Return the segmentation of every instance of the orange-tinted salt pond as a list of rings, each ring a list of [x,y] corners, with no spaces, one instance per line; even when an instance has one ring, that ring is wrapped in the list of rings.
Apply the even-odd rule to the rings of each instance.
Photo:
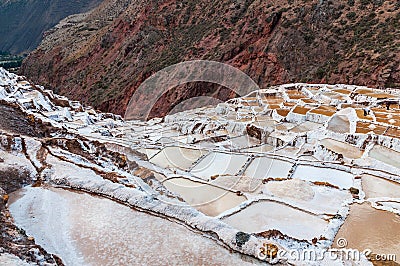
[[[350,213],[337,234],[334,243],[334,247],[337,247],[336,243],[339,238],[343,238],[347,240],[348,245],[345,247],[361,250],[370,249],[375,254],[396,254],[396,262],[400,262],[400,216],[389,212],[375,209],[371,207],[368,203],[362,204],[353,204],[350,209]]]
[[[133,210],[128,207],[107,199],[96,197],[83,193],[72,192],[60,189],[26,188],[11,195],[10,209],[17,225],[22,228],[49,252],[59,255],[66,265],[228,265],[238,265],[249,264],[236,254],[232,254],[227,250],[213,241],[187,229],[183,226],[155,216]]]

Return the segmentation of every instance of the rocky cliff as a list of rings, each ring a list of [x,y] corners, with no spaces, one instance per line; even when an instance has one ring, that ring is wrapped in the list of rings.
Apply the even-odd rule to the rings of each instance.
[[[23,63],[21,73],[33,80],[73,99],[77,99],[103,110],[123,114],[131,96],[144,80],[162,68],[187,60],[204,59],[227,63],[242,70],[263,88],[269,85],[295,81],[357,84],[373,87],[400,87],[400,48],[399,1],[367,0],[332,1],[289,0],[269,1],[252,0],[234,1],[180,1],[172,0],[154,1],[146,0],[127,1],[107,0],[89,14],[69,17],[49,32],[39,47]],[[179,101],[195,96],[212,94],[217,87],[204,83],[196,83],[189,86],[183,86],[171,91],[160,100],[151,116],[164,115]],[[235,96],[230,92],[222,89],[215,93],[216,97],[222,100]]]

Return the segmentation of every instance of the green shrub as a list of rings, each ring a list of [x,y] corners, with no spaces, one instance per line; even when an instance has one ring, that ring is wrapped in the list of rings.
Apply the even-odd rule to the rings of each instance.
[[[355,12],[350,12],[345,16],[350,20],[355,20],[356,16],[357,16]]]
[[[326,70],[324,68],[320,67],[316,70],[316,73],[315,73],[318,79],[321,79],[325,77],[326,75]]]

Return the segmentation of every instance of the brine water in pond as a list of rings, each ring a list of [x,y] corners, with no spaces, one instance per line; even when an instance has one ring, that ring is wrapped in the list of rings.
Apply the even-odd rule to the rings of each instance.
[[[400,153],[390,149],[383,147],[384,146],[375,145],[371,150],[369,154],[369,156],[375,159],[387,164],[395,167],[400,168],[400,161],[397,159],[400,157]]]
[[[371,250],[373,254],[383,254],[387,255],[394,254],[396,255],[396,262],[400,263],[400,216],[390,212],[375,209],[367,203],[362,204],[354,204],[351,206],[349,215],[340,229],[337,234],[334,243],[337,243],[338,238],[344,238],[347,242],[346,248],[358,249],[358,250],[363,251],[367,249]]]
[[[246,170],[244,175],[254,178],[261,178],[259,179],[270,177],[286,178],[293,164],[287,162],[271,158],[261,157],[262,158],[257,158],[253,160]]]
[[[334,169],[324,168],[315,167],[306,165],[301,165],[296,168],[292,178],[296,178],[312,182],[318,181],[327,182],[338,187],[347,189],[353,186],[354,181],[353,179],[353,175],[349,173],[342,171]]]
[[[192,174],[203,179],[208,179],[212,176],[226,174],[233,175],[238,173],[244,165],[248,159],[248,157],[243,155],[230,154],[226,153],[210,153],[205,157],[196,165],[195,165],[191,171]]]
[[[226,223],[242,231],[249,233],[257,233],[275,229],[294,238],[302,240],[303,239],[310,240],[323,234],[328,224],[327,222],[313,215],[280,203],[266,201],[262,201],[249,206],[243,210],[223,219]]]
[[[378,198],[382,197],[399,198],[400,200],[400,185],[399,183],[374,176],[370,175],[363,175],[362,178],[362,187],[364,192],[366,196],[366,198]]]
[[[212,185],[196,182],[183,178],[173,178],[164,182],[163,185],[169,190],[180,195],[186,202],[200,211],[210,216],[216,216],[227,210],[235,207],[246,200],[246,197],[237,195],[237,194]]]
[[[164,168],[175,168],[187,170],[191,167],[194,162],[207,153],[207,152],[200,150],[183,148],[181,147],[167,147],[153,157],[150,161],[155,164]]]
[[[37,243],[41,245],[47,250],[60,256],[66,265],[165,265],[169,264],[188,265],[239,265],[248,264],[239,255],[233,254],[212,240],[193,232],[181,225],[145,213],[139,212],[110,200],[93,196],[83,193],[79,193],[53,188],[49,189],[28,187],[11,195],[10,210],[18,226],[26,230],[27,234],[34,237]]]

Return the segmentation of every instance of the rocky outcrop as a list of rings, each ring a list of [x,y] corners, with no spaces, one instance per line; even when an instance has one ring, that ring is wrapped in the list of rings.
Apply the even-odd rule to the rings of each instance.
[[[0,204],[0,232],[2,236],[0,239],[0,250],[1,256],[14,256],[19,259],[21,263],[28,262],[33,265],[57,265],[59,266],[64,265],[59,257],[53,254],[46,252],[42,247],[35,243],[34,237],[28,237],[23,229],[19,228],[14,224],[11,216],[7,207],[5,203],[1,199]],[[0,187],[0,197],[4,193]]]
[[[10,214],[7,203],[9,198],[9,194],[15,191],[25,185],[33,183],[37,177],[37,172],[34,166],[29,159],[29,156],[25,157],[27,153],[25,141],[21,137],[15,136],[9,134],[3,133],[4,128],[0,127],[0,236],[0,257],[10,256],[16,260],[20,260],[22,264],[11,264],[14,265],[22,265],[23,261],[28,262],[33,265],[63,265],[62,261],[55,255],[51,254],[44,250],[41,246],[37,244],[32,236],[28,236],[22,228],[18,228],[14,223],[13,219]],[[7,263],[7,259],[0,261],[6,265],[12,265]]]
[[[283,0],[271,2],[250,0],[233,2],[229,1],[218,1],[214,3],[207,1],[125,1],[108,0],[89,14],[69,17],[48,33],[39,47],[24,62],[21,72],[29,78],[73,99],[78,99],[99,109],[123,114],[131,96],[144,80],[160,69],[182,61],[197,59],[204,59],[227,63],[245,72],[263,89],[269,85],[295,81],[358,84],[373,87],[400,87],[399,20],[399,3],[394,1],[289,1]],[[162,116],[181,101],[198,95],[211,95],[222,100],[236,96],[231,92],[206,83],[196,83],[171,90],[159,100],[153,109],[152,116]]]

